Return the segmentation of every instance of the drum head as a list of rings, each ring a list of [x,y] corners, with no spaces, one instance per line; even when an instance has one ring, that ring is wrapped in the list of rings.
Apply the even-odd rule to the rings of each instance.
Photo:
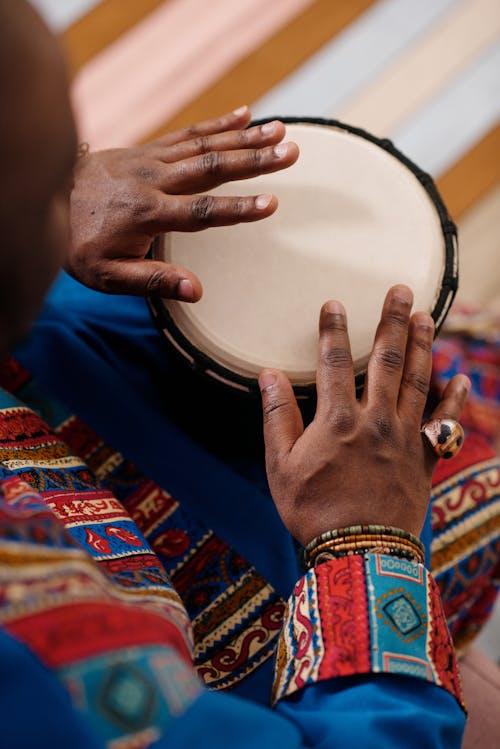
[[[265,367],[283,369],[299,391],[314,384],[317,358],[318,318],[321,305],[330,298],[342,301],[346,308],[355,370],[358,375],[365,371],[385,294],[391,285],[404,282],[414,290],[414,309],[431,312],[439,325],[452,300],[457,283],[455,232],[430,178],[403,157],[388,143],[338,123],[286,121],[286,140],[296,141],[300,149],[299,162],[285,171],[224,185],[212,192],[221,195],[277,194],[280,206],[274,215],[260,222],[213,229],[194,234],[170,233],[156,242],[155,257],[189,268],[199,277],[205,289],[201,300],[194,305],[165,300],[154,304],[162,326],[171,342],[193,363],[199,363],[208,373],[237,387],[251,389],[259,372]]]

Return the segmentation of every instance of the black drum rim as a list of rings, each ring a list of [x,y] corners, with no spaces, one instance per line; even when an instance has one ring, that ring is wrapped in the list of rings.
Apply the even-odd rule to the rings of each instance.
[[[277,119],[286,124],[307,124],[336,128],[365,139],[381,148],[399,161],[411,171],[428,195],[438,214],[445,245],[445,263],[440,292],[431,315],[435,324],[435,337],[439,334],[458,289],[458,238],[457,227],[450,217],[443,200],[432,177],[394,146],[390,139],[378,137],[361,128],[347,124],[336,119],[313,117],[283,117],[275,116],[251,121],[248,127],[258,126]],[[253,395],[260,393],[257,378],[241,375],[226,367],[195,347],[177,326],[159,294],[151,294],[146,298],[155,324],[169,348],[177,351],[178,356],[182,358],[190,369],[247,394]],[[305,385],[294,385],[293,389],[297,398],[308,398],[315,395],[315,383]],[[356,375],[356,387],[358,391],[363,388],[366,370]],[[160,240],[156,238],[150,249],[150,256],[154,256]]]

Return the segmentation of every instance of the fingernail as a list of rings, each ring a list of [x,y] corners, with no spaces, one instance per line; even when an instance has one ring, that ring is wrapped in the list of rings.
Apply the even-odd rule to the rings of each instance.
[[[268,122],[261,126],[261,133],[264,135],[271,135],[275,133],[276,129],[276,123],[274,122]]]
[[[328,313],[332,314],[336,314],[345,315],[345,309],[343,305],[339,302],[335,300],[329,300],[325,305],[325,309]]]
[[[233,111],[233,115],[238,117],[243,115],[244,114],[248,111],[248,106],[246,105],[244,105],[234,110]]]
[[[466,376],[464,375],[461,382],[463,389],[468,393],[470,392],[471,388],[471,383],[470,379]]]
[[[280,158],[284,158],[288,154],[289,148],[289,144],[280,144],[274,147],[274,153],[276,157]]]
[[[271,372],[264,372],[260,374],[258,380],[260,389],[263,391],[275,384],[277,379],[275,374]]]
[[[183,279],[178,282],[176,290],[176,295],[177,299],[184,301],[193,301],[194,297],[194,291],[193,286],[190,280],[186,279]]]
[[[270,204],[273,198],[273,194],[262,194],[257,196],[255,200],[255,205],[257,209],[262,210],[266,209]]]
[[[404,285],[398,285],[392,288],[393,295],[393,299],[395,302],[402,303],[406,305],[411,305],[413,301],[413,294],[410,288]]]

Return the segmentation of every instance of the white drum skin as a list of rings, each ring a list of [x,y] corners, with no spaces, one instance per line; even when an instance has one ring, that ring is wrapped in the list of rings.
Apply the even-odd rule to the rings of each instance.
[[[339,299],[346,307],[355,371],[359,375],[365,370],[385,294],[391,285],[404,282],[414,290],[414,309],[433,313],[443,294],[443,277],[452,278],[448,307],[456,287],[456,246],[450,269],[450,244],[443,232],[443,219],[429,193],[409,167],[379,144],[339,126],[305,123],[289,123],[285,139],[296,141],[300,149],[299,161],[288,170],[218,187],[212,194],[241,195],[275,193],[280,203],[275,215],[260,222],[213,229],[194,234],[171,233],[156,243],[155,257],[189,268],[200,278],[204,289],[202,300],[192,305],[163,299],[170,321],[167,337],[192,361],[200,351],[207,373],[240,388],[242,381],[255,379],[264,366],[285,370],[295,388],[309,387],[315,382],[319,309],[327,299]],[[181,341],[190,341],[189,352]]]

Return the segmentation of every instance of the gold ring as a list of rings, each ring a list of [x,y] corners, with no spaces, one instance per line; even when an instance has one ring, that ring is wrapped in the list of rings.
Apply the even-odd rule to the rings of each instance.
[[[464,439],[464,431],[461,425],[458,421],[451,419],[444,418],[442,419],[433,419],[426,422],[422,425],[421,432],[425,435],[431,446],[435,454],[440,458],[448,459],[454,457],[461,449]]]

